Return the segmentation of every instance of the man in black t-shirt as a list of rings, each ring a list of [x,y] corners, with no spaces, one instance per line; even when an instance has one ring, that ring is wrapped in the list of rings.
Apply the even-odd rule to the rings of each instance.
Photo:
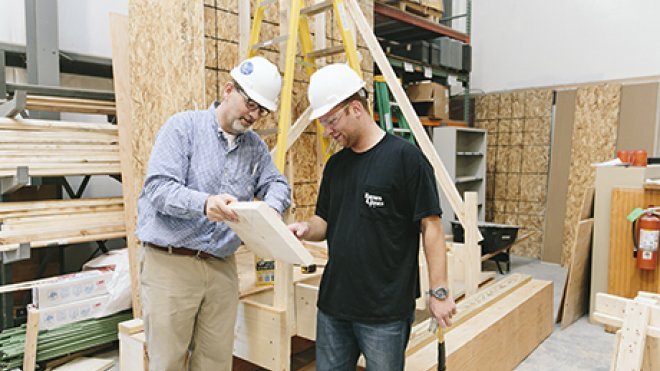
[[[305,222],[291,224],[289,228],[298,238],[313,241],[328,240],[328,261],[321,281],[318,303],[316,351],[316,370],[354,370],[360,353],[364,354],[368,370],[402,370],[415,307],[415,299],[419,297],[418,264],[420,232],[429,270],[431,315],[444,327],[450,325],[455,306],[453,299],[447,295],[446,249],[440,217],[442,212],[432,166],[418,148],[406,141],[382,131],[370,116],[362,79],[346,64],[333,64],[320,69],[310,79],[308,97],[313,110],[310,118],[318,118],[328,135],[344,148],[330,158],[325,168],[319,192],[315,215]]]

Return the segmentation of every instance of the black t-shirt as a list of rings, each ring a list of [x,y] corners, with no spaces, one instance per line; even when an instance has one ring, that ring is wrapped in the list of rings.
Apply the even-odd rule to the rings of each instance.
[[[419,297],[418,258],[421,219],[434,215],[441,215],[438,192],[432,166],[419,149],[403,139],[387,134],[376,146],[363,153],[356,153],[349,149],[344,149],[330,158],[325,168],[315,213],[327,222],[327,237],[329,248],[329,259],[321,281],[318,306],[323,311],[338,318],[375,323],[404,319],[413,312],[415,299]]]

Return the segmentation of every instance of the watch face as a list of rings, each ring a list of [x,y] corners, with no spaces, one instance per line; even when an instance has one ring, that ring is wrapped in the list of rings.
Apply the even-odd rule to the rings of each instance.
[[[440,287],[433,290],[431,290],[431,294],[435,297],[441,300],[445,299],[448,295],[448,291],[447,289],[443,287]]]

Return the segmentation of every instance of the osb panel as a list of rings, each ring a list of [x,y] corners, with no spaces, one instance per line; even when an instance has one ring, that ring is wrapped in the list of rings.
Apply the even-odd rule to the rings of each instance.
[[[510,134],[510,145],[515,146],[521,146],[523,143],[523,132],[513,132],[511,133]]]
[[[505,204],[505,211],[506,213],[517,214],[519,211],[519,202],[517,201],[506,201]]]
[[[511,146],[509,151],[508,166],[508,171],[514,173],[519,173],[521,170],[521,166],[523,159],[523,151],[521,147]]]
[[[495,178],[494,174],[488,173],[487,172],[486,181],[486,200],[493,200],[495,196]]]
[[[238,0],[215,0],[216,4],[215,6],[220,9],[227,11],[232,11],[230,12],[238,13]],[[251,12],[253,13],[255,8],[251,6]]]
[[[204,35],[215,38],[217,34],[216,21],[216,11],[214,8],[205,6],[204,9]]]
[[[504,93],[500,95],[499,114],[498,118],[512,118],[513,116],[512,112],[513,112],[513,93]]]
[[[498,148],[497,159],[495,169],[497,173],[505,173],[509,171],[509,160],[511,153],[511,148],[507,146],[499,146]]]
[[[475,114],[476,120],[485,120],[487,116],[487,111],[488,107],[486,102],[487,96],[485,95],[480,95],[475,97]]]
[[[499,94],[489,94],[487,97],[486,101],[487,107],[487,114],[486,118],[489,119],[497,119],[499,114],[499,109],[500,99]]]
[[[316,164],[316,139],[315,135],[303,133],[290,150],[293,157],[294,167],[294,183],[305,182],[314,182],[318,180]]]
[[[514,174],[512,173],[508,175],[506,193],[506,200],[512,201],[516,201],[520,199],[521,187],[521,178],[520,174]]]
[[[530,90],[526,92],[525,97],[525,117],[547,117],[551,116],[552,102],[552,98],[553,90],[544,89],[542,90]]]
[[[205,89],[204,14],[204,2],[183,2],[171,0],[164,0],[157,2],[142,0],[131,0],[129,4],[130,69],[132,109],[132,121],[135,126],[132,145],[134,149],[136,173],[141,175],[130,180],[136,190],[135,195],[140,193],[147,164],[156,133],[164,122],[176,112],[198,108],[205,108]]]
[[[296,221],[300,221],[307,220],[312,217],[315,213],[315,206],[308,206],[304,207],[296,207],[294,211],[294,217]]]
[[[521,214],[540,215],[544,215],[546,208],[545,203],[537,202],[533,202],[521,201],[519,205],[519,211]]]
[[[493,204],[495,213],[503,214],[505,212],[506,208],[506,201],[502,200],[494,200]]]
[[[606,161],[614,157],[620,104],[621,84],[607,84],[601,85],[581,87],[577,89],[575,117],[571,153],[571,158],[564,230],[562,265],[570,261],[570,252],[574,239],[579,217],[582,198],[586,188],[593,187],[596,172],[590,163]]]
[[[506,199],[507,191],[507,175],[505,174],[495,174],[495,200],[504,200]]]
[[[236,14],[220,10],[218,10],[216,14],[217,14],[216,23],[217,21],[217,38],[227,41],[236,41],[239,34],[238,29],[238,15]]]
[[[523,146],[522,167],[522,173],[548,173],[549,159],[549,146]]]
[[[238,64],[238,45],[236,42],[232,42],[220,40],[218,40],[217,43],[218,50],[217,54],[218,60],[218,68],[224,70],[229,71]]]
[[[511,133],[507,132],[498,132],[498,145],[503,146],[509,146],[511,143]]]
[[[512,118],[523,118],[525,115],[525,93],[522,91],[512,92]]]
[[[217,54],[217,40],[207,37],[206,36],[204,41],[205,45],[205,67],[210,68],[216,69],[218,67]]]
[[[493,173],[496,171],[497,155],[497,151],[498,147],[494,146],[489,146],[487,150],[487,172],[489,173]]]
[[[208,69],[204,71],[206,76],[205,83],[205,102],[204,106],[209,107],[214,100],[218,100],[218,86],[217,71]]]
[[[545,201],[545,197],[547,186],[547,175],[525,174],[521,174],[521,201],[532,201],[541,202]]]
[[[273,23],[279,23],[280,18],[279,13],[279,2],[275,1],[270,5],[266,5],[264,13],[264,20]],[[218,0],[218,7],[232,11],[238,12],[238,0]],[[253,15],[256,8],[257,0],[250,0],[250,8]]]
[[[307,206],[312,206],[316,204],[318,192],[318,185],[315,181],[310,183],[296,183],[293,189],[293,200],[295,203],[296,207]]]
[[[528,145],[550,145],[551,127],[551,117],[547,118],[529,118],[524,120],[523,144]]]
[[[501,118],[498,122],[498,126],[497,131],[500,133],[507,133],[511,132],[511,127],[512,123],[511,120],[507,119],[503,119]]]
[[[511,122],[511,131],[515,133],[518,132],[522,132],[523,130],[524,124],[524,120],[520,119],[512,119]]]
[[[541,230],[537,230],[525,228],[526,229],[519,230],[518,235],[521,236],[527,233],[532,233],[532,235],[524,241],[516,245],[511,249],[511,253],[522,256],[533,258],[539,258],[541,249],[542,243],[543,234]]]

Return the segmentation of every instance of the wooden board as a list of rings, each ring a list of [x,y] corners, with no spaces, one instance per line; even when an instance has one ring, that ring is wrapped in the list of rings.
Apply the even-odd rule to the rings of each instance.
[[[608,293],[628,298],[636,297],[638,291],[660,292],[660,268],[653,271],[644,271],[637,268],[636,261],[633,257],[633,248],[631,232],[631,224],[625,217],[636,207],[646,208],[650,205],[660,205],[660,191],[646,191],[641,188],[614,188],[612,192],[610,226],[609,260],[607,289]]]
[[[273,258],[291,264],[309,265],[313,263],[313,258],[303,245],[288,229],[279,215],[264,202],[257,201],[253,202],[239,202],[229,205],[239,216],[240,223],[225,221],[236,233],[250,250],[259,256]]]
[[[623,150],[644,149],[650,155],[655,152],[655,145],[660,134],[659,107],[660,98],[659,96],[660,82],[650,82],[648,83],[623,85],[621,95],[621,101],[620,122],[617,137],[616,150]]]
[[[96,358],[86,357],[80,357],[59,367],[53,368],[53,371],[104,371],[109,369],[114,366],[114,361],[111,359]]]
[[[590,164],[612,159],[615,155],[615,145],[618,126],[621,84],[606,84],[601,85],[581,87],[577,89],[575,119],[573,131],[571,150],[571,157],[566,204],[566,212],[564,220],[564,232],[562,250],[562,266],[570,260],[570,251],[573,245],[576,234],[577,223],[579,220],[581,203],[584,190],[595,185],[595,170]]]
[[[131,116],[131,92],[129,54],[129,30],[128,17],[112,13],[110,18],[113,54],[113,79],[117,108],[119,147],[120,145],[120,164],[122,179],[128,180],[139,177],[134,166],[134,152],[131,143],[133,139],[132,133],[134,129]],[[137,223],[137,200],[138,196],[136,187],[129,181],[122,181],[122,192],[124,204],[124,217],[125,221],[131,285],[132,305],[134,317],[139,318],[142,312],[139,295],[137,261],[137,254],[139,247],[139,243],[135,234],[135,230]]]
[[[588,304],[589,290],[588,279],[590,271],[590,257],[592,234],[594,219],[587,219],[579,222],[577,236],[571,256],[571,262],[568,268],[568,273],[566,281],[566,287],[562,301],[561,329],[564,329],[581,317],[584,313],[588,312]]]
[[[512,370],[546,338],[552,333],[552,283],[547,281],[532,280],[458,327],[459,331],[451,331],[445,335],[446,353],[447,351],[446,364],[448,370]],[[431,343],[406,359],[406,371],[437,370],[437,343]]]

